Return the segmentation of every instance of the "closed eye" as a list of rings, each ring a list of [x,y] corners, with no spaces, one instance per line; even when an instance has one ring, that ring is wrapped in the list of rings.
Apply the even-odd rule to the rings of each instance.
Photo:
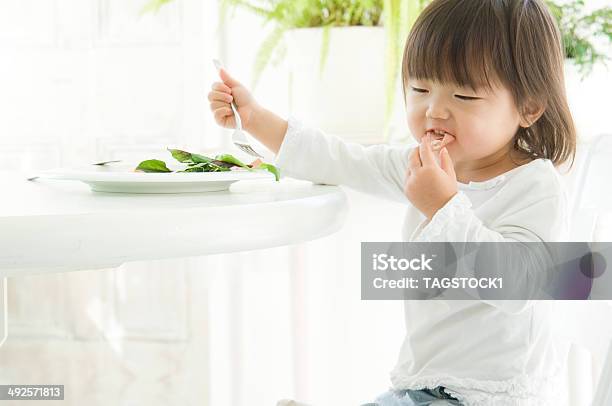
[[[464,100],[479,100],[482,98],[476,97],[466,96],[460,95],[456,95],[457,98]],[[424,93],[428,92],[427,90],[413,87],[411,85],[411,89],[416,92],[420,93]]]
[[[478,100],[481,99],[477,97],[473,97],[458,95],[456,95],[457,98],[464,100]]]

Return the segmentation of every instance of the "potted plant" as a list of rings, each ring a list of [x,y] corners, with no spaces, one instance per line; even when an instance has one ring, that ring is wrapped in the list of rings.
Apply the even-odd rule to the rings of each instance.
[[[599,52],[593,42],[601,39],[612,43],[612,8],[608,7],[597,9],[588,14],[584,12],[585,5],[583,0],[574,0],[569,2],[559,3],[555,1],[546,1],[549,8],[556,19],[561,32],[566,60],[566,68],[573,65],[580,74],[581,79],[585,79],[592,71],[594,65],[600,62],[604,64],[610,59],[608,55]]]
[[[252,88],[256,87],[260,75],[271,61],[277,63],[287,55],[287,41],[293,45],[289,49],[290,64],[294,70],[292,87],[294,107],[303,107],[314,115],[308,120],[323,127],[328,126],[337,133],[354,134],[364,127],[363,119],[370,119],[374,130],[379,133],[383,130],[387,141],[389,121],[393,112],[397,81],[405,39],[417,16],[431,0],[220,0],[222,7],[221,17],[224,22],[229,8],[243,8],[263,17],[264,24],[273,23],[274,28],[261,44],[254,62]],[[584,13],[584,0],[557,1],[547,0],[547,4],[556,18],[562,35],[566,57],[566,70],[569,82],[573,82],[577,69],[583,80],[598,62],[606,63],[607,56],[597,51],[593,41],[599,39],[612,40],[612,9],[607,7],[596,10],[588,14]],[[351,61],[335,61],[329,66],[329,57],[339,54],[344,58],[351,55],[367,60],[368,73],[360,78],[369,82],[361,90],[360,97],[347,100],[345,90],[350,83]],[[150,0],[145,9],[154,10],[173,0]],[[346,103],[359,103],[359,98],[363,103],[354,107]],[[345,130],[330,125],[335,121]],[[338,86],[347,78],[344,88]],[[384,106],[376,101],[385,99]],[[353,47],[351,51],[346,51],[346,47]],[[334,44],[334,37],[340,41]],[[339,48],[330,51],[330,47]],[[291,49],[299,51],[291,53]],[[294,94],[298,92],[310,94]]]
[[[258,50],[254,63],[252,88],[256,86],[261,74],[270,61],[280,61],[288,54],[290,69],[291,110],[310,123],[333,133],[364,142],[383,142],[393,108],[397,80],[405,38],[411,23],[403,24],[411,16],[413,21],[428,0],[401,1],[397,0],[285,0],[267,1],[245,0],[222,0],[222,15],[225,19],[228,8],[244,8],[264,18],[264,24],[273,23],[273,28]],[[346,98],[346,94],[356,93],[361,97]]]
[[[548,1],[547,4],[556,18],[561,31],[566,59],[564,68],[567,99],[575,122],[579,137],[579,143],[589,143],[595,136],[608,129],[603,118],[606,114],[606,106],[595,101],[594,94],[600,94],[603,83],[609,82],[610,73],[607,63],[610,58],[610,45],[612,41],[612,8],[604,7],[587,12],[585,5],[583,0],[573,0],[568,2]],[[603,50],[608,50],[607,54]]]
[[[254,61],[251,88],[255,88],[262,73],[270,62],[279,63],[288,53],[294,79],[290,84],[292,111],[297,111],[308,122],[339,134],[352,134],[379,135],[378,141],[384,141],[380,137],[386,130],[393,108],[397,82],[404,42],[409,29],[421,10],[430,0],[220,0],[222,24],[227,17],[228,11],[243,8],[262,17],[264,25],[273,24],[273,28],[261,44]],[[351,69],[351,63],[362,65],[367,62],[367,75],[355,75],[361,80],[356,81],[345,76]],[[351,87],[351,81],[361,89],[361,97],[347,100],[345,90]],[[171,0],[150,0],[143,10],[156,11]],[[339,53],[356,59],[335,58]],[[300,52],[292,52],[290,44]],[[336,113],[330,114],[332,107]]]

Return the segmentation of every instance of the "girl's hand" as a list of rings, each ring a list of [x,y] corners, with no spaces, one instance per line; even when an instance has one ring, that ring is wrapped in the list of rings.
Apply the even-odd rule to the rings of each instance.
[[[454,165],[446,147],[442,148],[439,153],[440,164],[436,162],[435,152],[431,149],[431,136],[427,135],[422,138],[420,146],[412,150],[409,161],[404,189],[404,193],[414,206],[430,220],[438,210],[444,206],[458,191],[456,175],[454,169]]]
[[[246,87],[229,75],[222,67],[219,72],[222,82],[213,82],[212,89],[208,94],[208,98],[210,102],[210,108],[214,115],[215,120],[221,127],[234,129],[236,127],[236,123],[230,103],[233,99],[242,122],[243,129],[249,131],[250,125],[253,121],[253,117],[260,107]]]

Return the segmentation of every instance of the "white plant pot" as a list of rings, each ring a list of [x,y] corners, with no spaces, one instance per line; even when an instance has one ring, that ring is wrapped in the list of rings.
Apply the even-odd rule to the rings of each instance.
[[[366,143],[380,142],[383,138],[385,106],[385,36],[383,27],[336,27],[330,29],[328,55],[323,72],[320,75],[320,64],[323,28],[294,29],[288,32],[288,55],[291,78],[290,113],[310,125],[352,141]]]

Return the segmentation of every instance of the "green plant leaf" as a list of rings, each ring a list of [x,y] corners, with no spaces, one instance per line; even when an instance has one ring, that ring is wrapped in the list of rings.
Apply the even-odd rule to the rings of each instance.
[[[168,149],[171,153],[173,157],[177,160],[182,163],[207,163],[212,161],[213,159],[200,154],[192,153],[186,151],[175,149]]]
[[[154,12],[152,13],[157,13],[161,7],[173,1],[174,0],[150,0],[144,5],[139,14],[142,16],[143,14]]]
[[[176,160],[182,163],[192,163],[191,153],[190,153],[186,151],[175,149],[169,149],[170,148],[167,149]]]
[[[224,168],[230,168],[236,166],[238,166],[237,165],[223,161],[217,160],[215,159],[210,163]]]
[[[225,163],[218,161],[212,161],[210,162],[193,164],[189,165],[186,169],[178,172],[219,172],[230,171],[231,164],[225,166]]]
[[[330,25],[323,26],[322,36],[322,40],[320,60],[319,72],[320,78],[323,74],[325,65],[327,60],[329,47],[330,35]]]
[[[253,76],[251,86],[253,90],[255,89],[263,72],[270,61],[272,55],[283,38],[286,28],[280,24],[271,32],[267,36],[260,46],[256,55],[253,67]]]
[[[136,167],[136,171],[148,172],[157,173],[167,173],[172,172],[168,167],[167,169],[166,163],[163,161],[155,159],[150,159],[152,160],[147,160],[143,161]]]
[[[228,154],[220,154],[215,157],[215,159],[220,161],[225,162],[241,167],[251,170],[249,169],[252,169],[238,159],[233,156],[234,155]]]
[[[189,164],[187,168],[183,170],[177,172],[206,172],[211,170],[211,168],[209,164],[203,163],[200,163],[196,164]]]
[[[212,161],[212,158],[210,158],[206,156],[194,153],[191,153],[191,157],[193,162],[196,163],[208,163]]]
[[[554,17],[561,32],[565,56],[577,66],[583,80],[591,72],[594,65],[600,62],[605,65],[610,58],[603,53],[598,51],[593,44],[594,39],[598,37],[606,38],[608,42],[612,42],[612,8],[608,7],[600,8],[586,15],[584,11],[584,1],[576,0],[560,3],[551,0],[547,0],[546,4]]]
[[[267,20],[273,19],[274,15],[274,9],[268,9],[264,7],[258,6],[249,1],[241,0],[222,0],[222,7],[232,6],[236,7],[240,7],[245,9]],[[272,1],[267,3],[273,3]]]
[[[171,152],[172,156],[180,162],[187,164],[187,168],[174,172],[220,172],[231,171],[233,167],[240,167],[249,171],[253,171],[252,165],[247,165],[232,155],[230,154],[219,154],[214,159],[198,154],[176,149],[166,148]],[[167,167],[165,162],[157,159],[152,159],[143,161],[137,166],[136,171],[156,173],[169,173],[173,172]],[[280,179],[280,170],[273,165],[260,162],[257,168],[265,169],[274,174],[277,181]]]
[[[280,180],[280,169],[275,166],[274,165],[265,163],[261,163],[257,168],[262,168],[267,170],[273,174],[274,174],[276,182]]]

